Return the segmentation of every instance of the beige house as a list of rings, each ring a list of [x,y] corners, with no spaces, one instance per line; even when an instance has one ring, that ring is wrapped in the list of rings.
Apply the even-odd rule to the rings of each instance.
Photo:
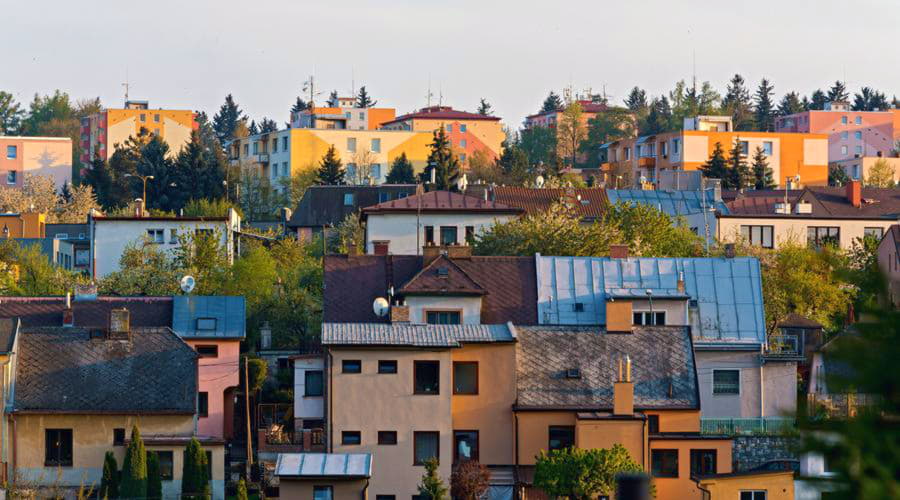
[[[861,181],[865,184],[869,180],[872,167],[879,161],[885,162],[889,168],[893,169],[893,183],[900,182],[900,158],[892,157],[867,156],[865,157],[846,159],[832,163],[843,170],[849,179]]]
[[[877,255],[879,267],[886,278],[888,288],[889,298],[892,304],[896,307],[900,306],[900,225],[894,224],[888,230],[878,246]]]

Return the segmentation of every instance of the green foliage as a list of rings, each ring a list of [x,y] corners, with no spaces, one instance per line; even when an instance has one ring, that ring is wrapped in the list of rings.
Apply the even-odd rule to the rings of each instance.
[[[684,119],[701,115],[710,115],[719,114],[721,98],[709,82],[703,82],[699,88],[687,85],[685,80],[677,82],[674,89],[670,92],[668,97],[672,107],[672,126],[680,130]]]
[[[673,113],[668,100],[664,95],[659,98],[654,98],[651,103],[645,116],[641,119],[638,127],[641,135],[646,135],[657,134],[678,129],[681,124],[674,124]],[[630,137],[630,130],[628,130],[629,134],[615,139]]]
[[[107,451],[105,454],[100,488],[99,492],[100,498],[114,499],[119,497],[119,472],[117,462],[113,452]]]
[[[295,102],[290,109],[291,113],[295,113],[309,109],[309,104],[305,102],[302,97],[298,96]]]
[[[558,122],[557,127],[558,144],[559,156],[566,161],[570,167],[576,167],[577,157],[581,143],[587,136],[587,130],[583,120],[583,109],[581,105],[578,101],[573,101],[566,106],[561,115]]]
[[[752,104],[749,91],[746,86],[744,78],[739,74],[735,74],[730,81],[727,87],[725,96],[722,102],[722,112],[731,115],[734,130],[738,131],[753,130]]]
[[[432,143],[429,145],[430,151],[427,162],[428,166],[422,173],[422,183],[430,182],[431,172],[433,169],[435,173],[435,183],[432,189],[439,190],[451,190],[455,191],[457,188],[456,182],[460,172],[460,166],[458,158],[453,152],[451,146],[449,138],[446,133],[445,127],[442,126],[435,130]]]
[[[3,276],[0,280],[0,290],[6,295],[31,296],[63,295],[77,284],[86,282],[87,278],[79,274],[65,270],[51,263],[48,256],[44,254],[38,244],[34,244],[23,246],[13,239],[0,239],[0,270]],[[8,272],[14,266],[18,269],[17,278],[14,273]]]
[[[235,131],[240,121],[244,118],[243,113],[235,102],[231,94],[228,94],[218,112],[214,115],[212,127],[214,130],[217,138],[222,145],[235,138]]]
[[[147,455],[147,500],[162,500],[162,482],[159,459],[157,452],[149,452]]]
[[[845,82],[838,80],[829,90],[827,96],[827,101],[834,102],[838,101],[845,102],[849,99],[849,94],[846,88]]]
[[[375,106],[377,103],[377,101],[372,100],[369,94],[366,89],[366,86],[362,86],[359,90],[356,103],[356,107],[361,108],[369,108]]]
[[[885,288],[885,278],[878,265],[878,247],[881,239],[873,235],[867,235],[860,239],[854,239],[851,248],[847,251],[837,273],[837,277],[854,289],[855,294],[854,301],[856,310],[863,311],[876,309],[879,303],[879,299]]]
[[[364,253],[365,237],[365,230],[361,223],[357,213],[351,213],[344,218],[333,231],[329,232],[327,244],[329,253],[347,254],[350,244],[354,244],[358,252]]]
[[[598,167],[600,149],[602,145],[612,141],[633,137],[635,133],[635,126],[633,114],[629,109],[614,107],[596,115],[588,121],[586,138],[580,144],[580,152],[587,156],[587,167]]]
[[[209,500],[211,496],[210,478],[207,475],[207,459],[206,454],[200,443],[196,438],[192,438],[185,450],[183,466],[181,491],[183,500]]]
[[[774,93],[774,88],[767,79],[763,78],[755,94],[754,117],[757,130],[765,132],[774,132],[775,107],[771,97]]]
[[[119,262],[119,270],[111,273],[99,280],[98,285],[99,292],[103,294],[129,296],[141,295],[154,296],[174,295],[179,293],[178,281],[183,275],[174,263],[170,255],[158,245],[143,239],[126,245]]]
[[[723,181],[723,188],[728,179],[728,166],[724,155],[724,151],[720,142],[716,142],[714,146],[714,150],[709,159],[699,168],[704,177],[719,179]]]
[[[485,98],[481,98],[477,112],[479,114],[483,116],[491,116],[493,113],[492,107]]]
[[[235,500],[248,500],[248,493],[246,483],[242,477],[237,484]]]
[[[240,207],[236,207],[233,203],[223,198],[212,199],[204,198],[190,200],[185,206],[182,214],[186,217],[227,217],[230,209],[234,208],[240,214]]]
[[[250,357],[248,354],[247,359],[247,370],[249,373],[250,385],[249,383],[250,394],[257,394],[262,389],[267,377],[268,371],[268,366],[265,360],[260,358]],[[240,376],[241,380],[241,386],[244,387],[244,370],[241,370]]]
[[[845,170],[841,167],[837,165],[829,165],[829,171],[828,182],[829,186],[839,186],[846,185],[850,180],[849,176],[847,175]]]
[[[411,162],[408,159],[404,151],[400,156],[396,157],[392,163],[386,179],[386,184],[410,184],[415,183],[415,176],[413,166]]]
[[[526,154],[530,165],[535,166],[543,165],[545,169],[556,169],[559,162],[557,155],[557,137],[555,129],[547,127],[531,127],[521,131],[519,141],[519,145]]]
[[[418,486],[419,494],[424,496],[429,499],[434,500],[446,500],[448,495],[448,490],[443,481],[438,474],[439,461],[433,457],[424,462],[425,472],[422,478],[422,482]]]
[[[885,111],[891,108],[886,98],[885,94],[867,86],[860,88],[860,92],[855,94],[853,103],[852,110],[857,111],[871,111],[878,110]]]
[[[636,86],[631,89],[631,90],[628,96],[624,101],[627,108],[631,111],[636,112],[640,112],[644,110],[648,107],[647,95],[645,91]]]
[[[544,101],[540,110],[540,113],[545,113],[562,110],[563,104],[562,100],[558,94],[551,90],[547,97]]]
[[[643,468],[631,458],[627,450],[621,444],[615,444],[611,449],[590,449],[568,448],[560,450],[542,451],[537,457],[534,476],[534,485],[552,497],[566,497],[572,500],[585,500],[595,498],[599,495],[615,496],[616,474],[631,472],[643,472]]]
[[[754,189],[774,189],[776,184],[773,178],[773,173],[771,168],[769,167],[767,157],[764,151],[761,147],[757,146],[754,154],[752,166],[753,184]]]
[[[143,498],[147,496],[148,481],[147,458],[147,454],[137,426],[132,427],[131,437],[131,441],[126,451],[121,475],[120,492],[121,496],[125,498]]]
[[[723,189],[743,189],[753,184],[753,174],[750,169],[745,160],[745,156],[742,151],[740,137],[736,137],[735,142],[732,148],[729,152],[728,163],[728,167],[722,185]]]
[[[828,96],[821,90],[815,90],[812,94],[811,99],[808,106],[808,110],[824,110],[825,103],[829,101]]]
[[[331,145],[322,159],[318,171],[318,185],[342,185],[346,184],[345,177],[345,172],[341,161],[337,154],[335,147]]]
[[[777,115],[784,116],[804,112],[806,109],[797,92],[793,91],[784,95],[778,106]]]
[[[10,136],[17,135],[19,124],[24,115],[24,111],[11,93],[0,90],[0,135]]]
[[[502,184],[523,186],[529,184],[532,178],[532,174],[527,155],[517,144],[504,144],[503,152],[496,163],[500,173]]]
[[[880,157],[870,168],[868,174],[864,181],[867,186],[883,188],[887,188],[894,187],[896,174],[895,169],[886,159]]]

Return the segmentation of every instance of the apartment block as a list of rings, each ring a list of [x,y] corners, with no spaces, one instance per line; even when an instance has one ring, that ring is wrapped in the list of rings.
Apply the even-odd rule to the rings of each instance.
[[[327,106],[314,108],[291,113],[291,128],[332,129],[363,130],[372,130],[380,128],[385,123],[394,119],[396,115],[395,108],[379,108],[373,107],[361,108],[356,105],[356,97],[339,97],[336,102],[332,102]]]
[[[22,187],[26,175],[49,176],[54,180],[55,185],[59,189],[72,180],[72,142],[70,138],[64,137],[36,137],[0,136],[0,186],[7,187]]]
[[[472,155],[479,151],[485,153],[490,160],[498,159],[502,151],[502,144],[506,137],[501,124],[500,117],[456,110],[448,106],[431,106],[412,113],[402,115],[381,125],[383,129],[423,132],[433,132],[443,126],[454,150],[457,154],[463,167],[468,166],[468,162]]]

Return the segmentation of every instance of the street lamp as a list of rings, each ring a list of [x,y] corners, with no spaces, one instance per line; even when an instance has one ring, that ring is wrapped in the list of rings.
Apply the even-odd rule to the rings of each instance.
[[[145,210],[147,205],[146,200],[146,188],[147,180],[151,180],[155,177],[151,175],[145,176],[134,174],[125,174],[124,178],[125,177],[133,177],[141,179],[143,183],[142,209]]]

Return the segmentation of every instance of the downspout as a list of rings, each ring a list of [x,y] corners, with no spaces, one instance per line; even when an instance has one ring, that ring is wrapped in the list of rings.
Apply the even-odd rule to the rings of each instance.
[[[369,486],[370,480],[371,479],[367,478],[363,489],[361,493],[361,500],[367,500],[367,494]]]
[[[333,450],[333,399],[333,357],[331,351],[327,350],[328,368],[328,417],[327,421],[328,431],[328,435],[327,452],[332,454]]]
[[[765,415],[764,414],[764,360],[763,356],[764,352],[764,347],[762,344],[760,348],[761,352],[759,368],[759,372],[760,408],[760,416],[762,419]]]
[[[514,409],[514,434],[515,432],[514,441],[514,451],[515,455],[514,460],[514,481],[516,487],[519,483],[519,439],[518,425],[519,421],[518,416]]]

